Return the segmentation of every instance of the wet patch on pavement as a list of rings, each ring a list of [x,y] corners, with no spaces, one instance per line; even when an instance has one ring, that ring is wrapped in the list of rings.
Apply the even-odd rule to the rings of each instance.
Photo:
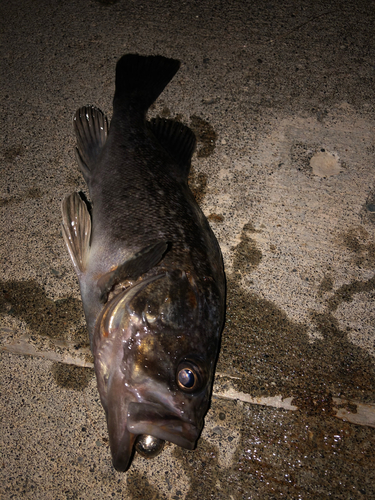
[[[143,500],[146,498],[149,500],[165,500],[167,497],[158,491],[157,487],[151,485],[147,478],[146,474],[142,475],[142,473],[130,471],[127,476],[127,491],[129,495],[129,500]]]
[[[86,328],[81,326],[83,318],[82,302],[71,297],[54,301],[46,296],[44,289],[35,281],[29,280],[27,281],[18,281],[0,282],[0,314],[5,314],[17,317],[20,320],[25,322],[33,333],[55,339],[65,339],[74,340],[78,345],[87,344],[88,340],[87,332]],[[78,329],[75,325],[79,325]]]
[[[207,219],[212,222],[219,223],[225,222],[224,221],[224,216],[220,214],[212,213],[209,215],[208,215]]]
[[[220,500],[230,500],[277,498],[344,498],[349,490],[353,498],[364,498],[373,491],[373,482],[375,478],[374,457],[372,451],[374,436],[371,429],[351,425],[334,418],[329,414],[330,402],[323,400],[314,404],[321,405],[316,413],[312,412],[308,404],[295,413],[245,404],[238,401],[226,401],[213,398],[209,423],[194,452],[176,447],[174,455],[189,476],[190,488],[186,495],[187,499],[213,498]],[[360,471],[365,467],[368,472],[365,481],[361,480]],[[323,420],[321,410],[329,410]]]
[[[373,268],[375,265],[375,243],[370,238],[369,234],[363,226],[359,226],[350,229],[346,232],[341,234],[341,240],[344,247],[354,254],[353,260],[355,265],[360,267]]]
[[[2,207],[13,204],[20,203],[28,199],[37,199],[41,198],[43,193],[39,187],[33,187],[29,189],[23,194],[24,195],[18,196],[0,197],[0,207]]]
[[[204,158],[208,157],[212,155],[215,149],[216,145],[217,135],[212,125],[205,120],[195,115],[194,114],[191,118],[190,128],[192,129],[196,137],[197,141],[197,158]]]
[[[240,237],[240,242],[237,246],[233,248],[234,253],[234,257],[233,266],[237,273],[239,271],[245,274],[251,272],[251,270],[258,266],[262,258],[262,253],[258,248],[255,240],[250,237],[251,234],[258,232],[251,223],[246,223],[243,228]]]
[[[197,172],[195,168],[191,167],[188,180],[189,186],[198,204],[201,205],[203,201],[206,194],[207,188],[207,175],[202,172]]]
[[[322,337],[312,343],[309,337],[307,326],[291,321],[284,312],[271,302],[243,289],[235,276],[228,276],[226,324],[223,334],[222,343],[217,370],[238,377],[233,383],[238,390],[254,395],[268,396],[281,394],[285,397],[292,396],[326,397],[330,395],[365,401],[372,401],[375,389],[374,360],[362,349],[349,341],[347,332],[339,328],[338,322],[329,312],[323,313],[311,312],[311,319]]]
[[[12,162],[18,157],[20,157],[24,155],[26,150],[25,148],[22,144],[18,144],[18,145],[11,146],[3,149],[1,152],[7,162]]]
[[[343,285],[334,292],[333,296],[328,299],[326,304],[329,311],[335,311],[341,303],[346,302],[352,301],[355,294],[370,292],[375,290],[375,276],[365,281],[354,281],[348,284]]]
[[[58,386],[68,389],[72,389],[77,391],[81,391],[87,387],[90,381],[95,374],[93,369],[60,363],[53,363],[51,371],[54,380]]]

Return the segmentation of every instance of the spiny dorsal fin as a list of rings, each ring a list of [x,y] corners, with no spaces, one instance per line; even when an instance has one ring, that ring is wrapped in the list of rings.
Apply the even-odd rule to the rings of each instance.
[[[160,56],[142,56],[135,54],[126,54],[118,62],[116,68],[116,89],[114,99],[114,115],[119,108],[125,107],[138,110],[145,112],[161,93],[165,87],[177,72],[180,66],[180,61]]]
[[[85,202],[81,198],[76,192],[65,197],[62,202],[62,217],[63,215],[62,230],[63,236],[77,275],[80,276],[85,270],[87,260],[90,247],[91,227],[91,218]]]
[[[131,258],[120,265],[114,270],[107,273],[100,278],[97,283],[100,291],[100,299],[103,304],[107,301],[108,295],[113,286],[128,279],[135,280],[155,266],[160,261],[167,250],[168,247],[168,243],[164,241],[159,241],[161,242],[154,243],[144,248],[138,252]]]
[[[178,164],[181,168],[180,177],[187,181],[190,168],[192,154],[193,154],[196,144],[196,139],[194,134],[190,128],[176,121],[159,117],[150,120],[149,124],[152,131],[160,143],[167,151],[170,155]]]
[[[98,108],[91,106],[86,106],[78,109],[75,114],[73,120],[74,129],[77,141],[76,156],[77,160],[87,184],[90,177],[90,172],[99,155],[101,150],[105,143],[108,133],[108,122],[106,117]]]

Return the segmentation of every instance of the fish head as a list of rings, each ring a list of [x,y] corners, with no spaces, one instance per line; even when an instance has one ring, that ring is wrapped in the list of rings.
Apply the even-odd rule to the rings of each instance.
[[[94,360],[99,392],[106,415],[113,463],[117,470],[124,471],[129,467],[136,439],[141,435],[149,435],[164,441],[168,441],[188,449],[193,449],[202,429],[204,416],[208,410],[223,318],[223,307],[221,295],[212,279],[195,280],[189,273],[177,271],[146,278],[121,292],[107,303],[96,325],[94,340]]]

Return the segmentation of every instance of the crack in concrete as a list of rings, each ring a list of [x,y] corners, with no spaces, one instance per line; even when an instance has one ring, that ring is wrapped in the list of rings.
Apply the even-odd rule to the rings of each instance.
[[[46,360],[88,368],[94,368],[93,362],[87,361],[87,357],[90,353],[89,348],[81,348],[77,351],[78,357],[73,356],[69,353],[59,353],[53,350],[39,350],[31,341],[30,337],[25,335],[16,339],[7,342],[7,337],[15,332],[9,328],[2,327],[0,330],[0,351],[16,355],[27,355],[41,358]],[[365,403],[334,397],[332,399],[334,412],[334,416],[344,421],[347,421],[353,424],[367,426],[375,428],[375,403]],[[263,396],[259,396],[255,397],[250,394],[239,391],[232,387],[227,387],[221,390],[215,382],[213,393],[213,397],[231,400],[237,400],[247,404],[266,406],[292,411],[297,411],[301,408],[292,403],[295,401],[293,396],[286,397],[279,395],[269,397]],[[237,379],[240,377],[234,377],[218,371],[217,378],[233,379]],[[58,346],[62,351],[69,347],[69,342],[58,342]]]

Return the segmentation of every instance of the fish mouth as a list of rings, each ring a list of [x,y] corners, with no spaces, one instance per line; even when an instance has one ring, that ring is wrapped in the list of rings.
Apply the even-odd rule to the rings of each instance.
[[[143,434],[149,435],[175,444],[181,447],[193,450],[200,433],[200,429],[195,425],[183,419],[160,404],[131,402],[128,407],[127,421],[126,425],[129,432],[137,436]]]
[[[139,402],[130,402],[124,404],[121,398],[117,398],[116,404],[110,405],[107,412],[107,422],[109,437],[109,443],[111,451],[113,467],[120,472],[125,472],[131,464],[134,453],[134,447],[136,440],[139,435],[148,435],[166,441],[173,443],[183,448],[190,449],[194,449],[197,440],[200,434],[201,428],[185,420],[179,415],[169,409],[162,404],[155,403]]]
[[[126,421],[117,412],[109,411],[107,415],[107,420],[109,435],[109,442],[111,451],[113,467],[120,472],[125,472],[130,466],[134,452],[134,447],[136,440],[139,435],[149,435],[160,439],[164,441],[168,441],[186,449],[194,449],[195,445],[200,433],[200,429],[193,424],[184,420],[179,416],[167,409],[162,404],[130,402],[128,406]]]

